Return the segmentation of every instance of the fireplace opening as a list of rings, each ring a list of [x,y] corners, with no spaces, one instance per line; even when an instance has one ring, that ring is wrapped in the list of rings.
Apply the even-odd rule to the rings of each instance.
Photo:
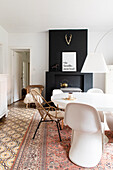
[[[80,88],[83,92],[84,89],[84,85],[83,87],[84,83],[83,84],[84,80],[84,76],[82,75],[70,75],[72,76],[68,75],[55,75],[55,87],[57,88],[61,88],[61,84],[65,83],[69,86],[66,87]]]

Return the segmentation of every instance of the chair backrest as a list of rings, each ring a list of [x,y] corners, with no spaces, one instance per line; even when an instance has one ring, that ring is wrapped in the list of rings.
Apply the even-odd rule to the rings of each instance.
[[[62,90],[58,89],[54,89],[52,92],[52,96],[54,96],[54,95],[63,93]]]
[[[46,100],[44,98],[39,92],[37,89],[37,88],[33,89],[32,88],[31,93],[32,94],[36,107],[40,114],[42,119],[46,119],[47,117],[47,116],[51,119],[52,119],[49,113],[49,112],[50,111],[45,109],[50,107],[50,106]],[[42,100],[46,105],[47,106],[49,106],[45,108],[42,104]]]
[[[36,88],[40,90],[39,91],[41,94],[44,88],[44,86],[42,85],[31,85],[27,86],[26,90],[27,88],[27,93],[30,93],[32,89]]]
[[[96,131],[101,130],[101,124],[100,119],[98,113],[94,107],[84,104],[78,103],[70,103],[68,104],[67,104],[65,113],[65,117],[64,118],[65,122],[68,126],[74,130],[78,131],[87,132],[98,132]]]
[[[38,92],[40,91],[36,89],[38,88],[33,88],[35,89],[31,89],[31,94],[33,97],[36,107],[38,110],[42,118],[43,118],[46,113],[46,111],[41,103],[44,101],[42,95]]]
[[[89,93],[103,93],[103,91],[101,89],[97,88],[92,88],[87,91]]]

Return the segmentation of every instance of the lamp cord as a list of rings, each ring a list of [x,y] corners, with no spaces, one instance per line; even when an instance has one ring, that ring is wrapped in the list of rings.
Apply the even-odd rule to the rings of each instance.
[[[98,46],[104,37],[108,34],[113,30],[113,28],[111,29],[104,34],[98,42],[95,48],[94,53],[96,52]]]

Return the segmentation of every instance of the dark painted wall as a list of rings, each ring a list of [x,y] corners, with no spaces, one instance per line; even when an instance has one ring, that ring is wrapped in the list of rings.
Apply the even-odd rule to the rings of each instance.
[[[62,88],[60,87],[60,83],[64,80],[62,79],[68,80],[65,82],[68,82],[69,87],[77,87],[81,88],[82,91],[85,92],[90,88],[92,88],[92,74],[90,73],[82,73],[78,72],[74,73],[70,72],[72,73],[68,72],[46,72],[46,98],[48,101],[51,100],[52,93],[53,89],[58,89]]]
[[[46,72],[46,99],[49,100],[52,94],[52,90],[58,88],[60,88],[60,83],[62,83],[65,78],[68,83],[69,87],[78,87],[82,89],[82,91],[86,91],[90,88],[92,88],[93,81],[92,78],[92,74],[88,73],[82,73],[80,72],[83,65],[86,57],[87,55],[87,31],[86,29],[82,29],[78,30],[79,29],[75,30],[50,30],[49,33],[49,72]],[[76,52],[77,67],[77,71],[75,72],[62,72],[62,52]],[[65,35],[67,34],[67,38],[69,42],[69,36],[72,35],[72,39],[71,40],[70,45],[67,44],[65,39]],[[59,67],[55,68],[51,68],[56,65],[57,63]]]
[[[57,71],[61,71],[62,71],[62,52],[76,52],[77,60],[77,71],[81,71],[81,69],[85,60],[87,53],[87,30],[85,29],[81,30],[50,30],[49,33],[49,71],[56,71],[54,68],[53,70],[52,67],[53,66],[56,64],[58,64],[59,65],[57,69]],[[72,39],[71,40],[70,45],[67,44],[65,39],[65,35],[67,34],[67,38],[69,42],[69,38],[70,34],[72,35]]]

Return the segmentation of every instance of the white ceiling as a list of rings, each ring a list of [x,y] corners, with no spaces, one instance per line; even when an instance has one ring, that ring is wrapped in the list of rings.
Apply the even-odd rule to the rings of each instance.
[[[65,29],[72,28],[72,29],[79,28],[87,28],[91,30],[92,31],[104,31],[113,28],[113,0],[0,0],[0,25],[7,31],[11,33],[16,33],[29,32],[33,33],[46,31],[49,29],[56,28],[54,29],[61,28]]]

